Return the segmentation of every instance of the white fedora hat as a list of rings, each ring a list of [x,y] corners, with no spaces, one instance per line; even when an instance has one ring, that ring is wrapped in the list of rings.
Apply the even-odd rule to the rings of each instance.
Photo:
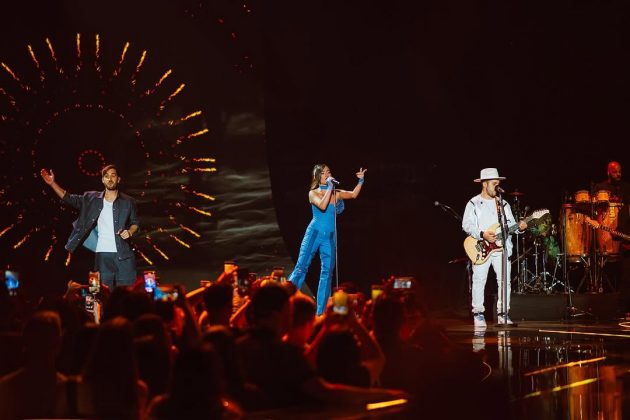
[[[499,180],[503,180],[507,179],[504,177],[500,177],[497,168],[485,168],[481,170],[480,174],[480,178],[474,180],[474,182],[482,182],[487,180],[491,180],[495,179]]]

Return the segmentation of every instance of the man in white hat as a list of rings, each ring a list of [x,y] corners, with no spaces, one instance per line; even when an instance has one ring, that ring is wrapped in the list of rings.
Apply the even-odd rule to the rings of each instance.
[[[499,222],[498,214],[499,200],[497,188],[502,180],[507,178],[499,176],[497,168],[486,168],[481,170],[480,177],[474,181],[482,184],[481,193],[469,200],[466,206],[462,223],[463,230],[469,235],[478,240],[484,240],[490,243],[495,243],[497,239],[495,232],[488,230],[491,226]],[[498,287],[497,311],[499,324],[512,324],[508,314],[502,312],[502,285],[501,281],[502,259],[503,250],[507,251],[508,259],[512,252],[512,244],[511,237],[507,237],[503,242],[503,249],[492,253],[486,261],[481,264],[473,264],[472,295],[472,309],[475,327],[486,327],[484,300],[484,293],[488,272],[491,264],[496,274]],[[516,224],[509,203],[502,199],[502,208],[507,219],[508,227]],[[509,312],[510,280],[510,264],[507,263],[507,298],[506,307]],[[522,220],[518,225],[521,231],[525,230],[527,226]]]

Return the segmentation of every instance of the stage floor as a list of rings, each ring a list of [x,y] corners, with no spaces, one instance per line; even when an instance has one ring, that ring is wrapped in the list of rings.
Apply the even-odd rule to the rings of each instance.
[[[576,418],[593,419],[601,418],[612,419],[630,418],[630,322],[619,321],[607,322],[570,321],[566,322],[532,321],[518,322],[517,326],[505,328],[489,323],[486,329],[475,329],[471,321],[459,319],[442,319],[438,321],[446,328],[448,336],[459,345],[479,353],[487,365],[488,373],[484,381],[495,382],[507,393],[509,400],[509,411],[504,418],[525,419],[572,419]]]

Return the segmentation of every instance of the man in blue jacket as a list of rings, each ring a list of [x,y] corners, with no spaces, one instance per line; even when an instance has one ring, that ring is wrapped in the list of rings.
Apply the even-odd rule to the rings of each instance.
[[[65,248],[70,252],[74,252],[81,244],[95,253],[95,270],[99,272],[101,281],[111,288],[123,285],[133,285],[136,275],[136,265],[134,252],[128,240],[139,230],[139,224],[135,200],[131,197],[119,191],[118,187],[121,179],[115,165],[107,165],[101,170],[102,180],[105,191],[88,191],[82,195],[70,194],[56,183],[53,171],[41,170],[41,175],[44,180],[62,200],[62,202],[79,210],[79,216],[73,224],[73,229]]]

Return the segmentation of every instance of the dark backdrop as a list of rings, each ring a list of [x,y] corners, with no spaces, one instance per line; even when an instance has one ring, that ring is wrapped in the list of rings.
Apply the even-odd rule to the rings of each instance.
[[[272,2],[182,1],[88,3],[69,1],[7,3],[0,38],[1,61],[10,65],[26,81],[35,85],[38,77],[25,47],[31,43],[43,63],[47,53],[43,39],[50,36],[64,65],[73,66],[74,36],[81,31],[85,49],[97,32],[101,35],[103,63],[111,70],[125,41],[131,41],[128,64],[134,66],[142,49],[150,51],[140,82],[150,87],[168,67],[175,71],[159,94],[162,99],[180,83],[187,83],[186,91],[173,102],[173,118],[201,108],[205,116],[194,129],[210,128],[211,134],[197,143],[197,152],[216,157],[217,174],[186,176],[187,186],[217,196],[212,204],[192,196],[192,202],[213,212],[209,219],[192,214],[187,222],[204,233],[199,241],[191,237],[192,250],[180,249],[167,235],[163,240],[173,258],[167,263],[148,247],[163,273],[171,271],[177,280],[215,276],[223,258],[235,257],[262,272],[279,260],[290,270],[289,252],[294,262],[310,213],[306,194],[313,164],[325,161],[346,190],[355,186],[354,174],[359,167],[368,167],[366,183],[359,200],[347,203],[347,210],[339,219],[339,279],[355,281],[363,288],[389,274],[414,275],[424,284],[436,304],[448,301],[450,292],[463,281],[463,266],[447,262],[463,255],[460,224],[433,204],[437,199],[462,212],[466,201],[480,190],[472,181],[483,167],[497,167],[507,179],[505,189],[524,191],[523,205],[550,208],[556,221],[563,197],[604,178],[607,160],[615,159],[628,166],[626,147],[630,65],[627,52],[629,7],[625,1],[479,2],[458,0],[365,2],[353,1]],[[16,219],[9,204],[18,190],[20,209],[44,208],[39,199],[42,186],[29,177],[34,173],[10,160],[11,153],[33,140],[2,125],[3,180],[11,179],[12,188],[2,188],[3,228]],[[40,261],[51,237],[35,235],[16,251],[12,246],[33,226],[59,227],[59,242],[66,241],[68,222],[41,217],[5,234],[0,241],[3,264],[20,258],[21,265],[50,270]],[[76,123],[82,127],[72,134],[73,150],[92,132],[99,134],[87,140],[101,144],[121,129],[107,116],[91,119],[78,114],[47,132],[60,142]],[[79,190],[97,188],[93,179],[66,178]],[[19,95],[17,85],[2,68],[0,86]],[[167,127],[152,125],[156,137],[171,138]],[[144,215],[166,217],[163,207],[153,215],[149,201]],[[0,114],[12,111],[5,97],[1,97]],[[309,272],[309,283],[314,287],[318,268]],[[176,188],[182,177],[175,177],[165,185]],[[276,214],[283,235],[274,227]],[[62,89],[55,96],[62,99],[68,92]],[[266,162],[272,178],[268,183]],[[62,267],[55,274],[67,275]]]
[[[627,168],[628,111],[630,62],[628,55],[627,1],[491,2],[441,1],[339,2],[272,2],[265,9],[263,32],[265,67],[265,101],[269,157],[276,210],[289,252],[295,259],[310,212],[306,197],[311,167],[317,162],[326,162],[347,190],[355,185],[354,172],[360,167],[368,167],[364,189],[358,201],[347,204],[345,213],[339,219],[339,244],[340,280],[352,280],[364,286],[390,274],[413,275],[423,282],[433,296],[448,299],[450,291],[463,280],[463,267],[446,263],[463,254],[461,224],[432,204],[438,199],[462,213],[468,199],[479,192],[479,185],[472,182],[483,167],[499,167],[507,191],[524,191],[523,206],[550,208],[556,221],[563,197],[605,178],[608,159],[617,159]]]

